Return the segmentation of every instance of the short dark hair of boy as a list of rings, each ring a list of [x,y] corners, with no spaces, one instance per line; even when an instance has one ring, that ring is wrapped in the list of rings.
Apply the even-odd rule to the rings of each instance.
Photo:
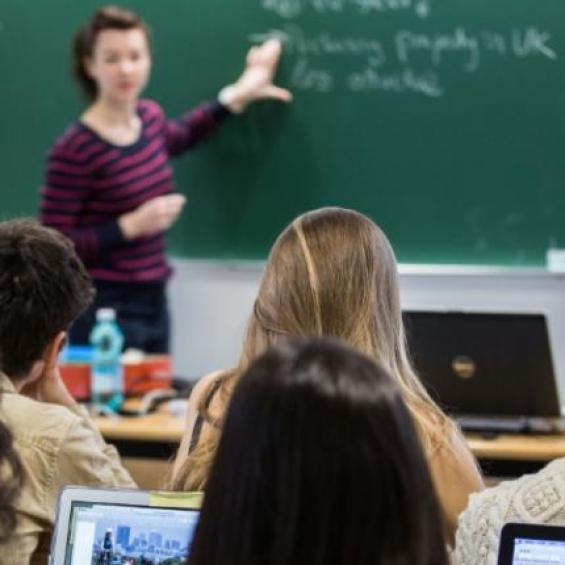
[[[76,254],[73,244],[59,232],[41,225],[33,219],[10,220],[0,224],[0,370],[14,380],[24,378],[30,371],[34,362],[40,359],[51,340],[61,331],[66,331],[74,320],[85,310],[92,300],[94,291],[91,280],[82,263]]]

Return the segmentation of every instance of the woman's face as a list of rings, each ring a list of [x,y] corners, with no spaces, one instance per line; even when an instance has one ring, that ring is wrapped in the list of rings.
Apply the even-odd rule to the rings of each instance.
[[[151,65],[151,58],[146,35],[142,29],[120,30],[102,30],[97,36],[92,57],[85,62],[87,71],[97,85],[97,99],[104,98],[116,102],[135,102],[148,82]]]

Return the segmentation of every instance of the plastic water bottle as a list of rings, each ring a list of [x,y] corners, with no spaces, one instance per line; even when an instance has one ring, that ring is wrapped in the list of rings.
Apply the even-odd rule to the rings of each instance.
[[[91,378],[92,401],[96,407],[116,412],[121,408],[123,401],[123,373],[121,361],[121,354],[124,341],[124,337],[116,321],[116,311],[112,308],[100,308],[96,314],[96,322],[90,334],[90,342],[93,347]]]

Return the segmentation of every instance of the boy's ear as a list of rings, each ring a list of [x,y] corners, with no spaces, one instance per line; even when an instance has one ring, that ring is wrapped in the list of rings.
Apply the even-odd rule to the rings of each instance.
[[[29,385],[38,381],[42,377],[45,372],[45,363],[42,359],[38,359],[40,360],[35,361],[31,369],[26,378],[22,381],[25,386]]]
[[[51,341],[47,346],[44,351],[42,358],[45,364],[45,369],[49,371],[57,366],[58,357],[60,352],[66,344],[67,338],[67,333],[61,330]]]

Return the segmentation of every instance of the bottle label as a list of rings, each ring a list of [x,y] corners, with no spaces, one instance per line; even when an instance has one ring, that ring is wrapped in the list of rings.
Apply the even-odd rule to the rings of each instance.
[[[122,392],[119,390],[115,390],[118,388],[120,381],[120,366],[107,366],[105,367],[100,365],[93,368],[92,375],[92,389],[94,394],[110,394],[116,392]]]

